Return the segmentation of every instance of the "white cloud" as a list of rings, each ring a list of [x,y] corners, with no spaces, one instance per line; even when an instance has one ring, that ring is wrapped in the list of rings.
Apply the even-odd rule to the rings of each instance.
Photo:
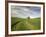
[[[40,17],[40,7],[31,7],[29,6],[27,7],[27,6],[25,7],[25,6],[23,6],[21,7],[21,6],[16,6],[15,8],[12,7],[13,8],[11,12],[12,12],[11,14],[12,14],[12,17],[27,18],[29,16],[30,18],[37,18],[37,17]],[[28,7],[29,7],[29,8]]]

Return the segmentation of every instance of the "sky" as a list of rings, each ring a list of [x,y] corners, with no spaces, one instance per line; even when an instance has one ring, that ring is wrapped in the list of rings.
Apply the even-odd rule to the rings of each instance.
[[[36,18],[40,17],[41,13],[41,8],[36,6],[16,6],[12,5],[11,8],[11,16],[13,17],[24,18],[30,17],[31,18]]]

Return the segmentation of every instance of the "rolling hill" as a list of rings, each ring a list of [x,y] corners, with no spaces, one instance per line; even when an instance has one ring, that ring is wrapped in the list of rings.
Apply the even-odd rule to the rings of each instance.
[[[31,18],[33,19],[28,18],[24,19],[26,18],[23,18],[11,17],[11,31],[18,31],[29,30],[39,30],[40,28],[40,18]]]

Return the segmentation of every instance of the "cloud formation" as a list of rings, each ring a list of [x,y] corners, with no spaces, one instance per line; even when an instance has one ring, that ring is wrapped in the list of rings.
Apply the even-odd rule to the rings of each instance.
[[[16,17],[23,18],[27,18],[29,16],[31,18],[35,18],[40,17],[41,9],[40,7],[34,6],[13,6],[12,4],[11,9],[11,13],[12,17]]]

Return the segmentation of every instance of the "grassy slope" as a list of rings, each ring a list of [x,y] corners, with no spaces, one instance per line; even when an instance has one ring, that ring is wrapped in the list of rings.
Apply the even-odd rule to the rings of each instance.
[[[12,31],[17,30],[36,30],[40,29],[40,18],[30,19],[25,18],[27,19],[25,19],[12,17],[11,20],[11,25],[12,23],[11,28]]]

